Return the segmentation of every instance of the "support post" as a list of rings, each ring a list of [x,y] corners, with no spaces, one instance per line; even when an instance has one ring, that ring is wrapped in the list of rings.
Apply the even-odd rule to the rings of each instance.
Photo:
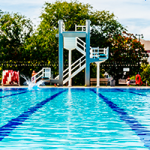
[[[71,55],[72,51],[70,49],[69,51],[69,76],[71,76],[71,58],[72,60]],[[72,86],[72,79],[70,79],[69,82],[68,86]]]
[[[100,85],[100,63],[99,62],[95,63],[97,64],[97,87],[101,86]]]
[[[90,22],[91,24],[90,20],[86,20],[86,62],[85,77],[85,84],[86,86],[90,86]]]
[[[63,20],[59,20],[58,24],[59,22],[59,86],[63,86],[63,39],[62,30],[63,24]]]

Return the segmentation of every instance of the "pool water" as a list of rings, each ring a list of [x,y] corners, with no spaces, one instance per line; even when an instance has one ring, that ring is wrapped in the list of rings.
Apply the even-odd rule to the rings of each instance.
[[[7,88],[3,89],[0,89],[0,150],[39,150],[48,149],[71,150],[101,149],[114,150],[143,150],[150,149],[150,89],[131,89],[105,88],[107,89],[99,88],[41,88],[37,90],[29,90],[26,88],[16,88],[12,89]]]

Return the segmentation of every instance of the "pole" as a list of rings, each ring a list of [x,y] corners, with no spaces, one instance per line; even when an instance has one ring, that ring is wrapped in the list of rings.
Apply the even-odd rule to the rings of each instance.
[[[63,40],[62,29],[63,21],[61,20],[59,20],[58,24],[59,22],[59,86],[63,86]]]
[[[100,84],[100,63],[99,62],[95,63],[97,64],[97,87],[101,86],[100,85],[99,82]]]
[[[69,50],[69,78],[71,75],[71,50]],[[70,79],[69,82],[68,86],[72,86],[72,79]]]
[[[90,86],[90,22],[91,24],[90,20],[86,20],[86,61],[85,76],[85,84],[86,86]]]

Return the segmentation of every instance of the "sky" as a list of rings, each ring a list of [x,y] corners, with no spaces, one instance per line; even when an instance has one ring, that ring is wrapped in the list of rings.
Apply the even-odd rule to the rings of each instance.
[[[82,3],[85,4],[89,3],[93,8],[93,10],[97,10],[100,11],[105,10],[115,14],[116,18],[123,26],[127,28],[128,32],[134,34],[143,34],[144,36],[144,40],[150,40],[150,0],[77,0]],[[42,11],[42,7],[43,7],[45,2],[53,3],[56,1],[54,0],[0,0],[0,9],[7,12],[12,13],[18,13],[27,17],[28,18],[30,18],[35,25],[39,25],[40,21],[39,17]],[[70,2],[70,0],[65,1]]]

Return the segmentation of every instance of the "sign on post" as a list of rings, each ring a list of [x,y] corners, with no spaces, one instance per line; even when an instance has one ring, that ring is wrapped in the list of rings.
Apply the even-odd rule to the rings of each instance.
[[[129,72],[130,70],[130,68],[123,68],[124,73],[125,72]]]

